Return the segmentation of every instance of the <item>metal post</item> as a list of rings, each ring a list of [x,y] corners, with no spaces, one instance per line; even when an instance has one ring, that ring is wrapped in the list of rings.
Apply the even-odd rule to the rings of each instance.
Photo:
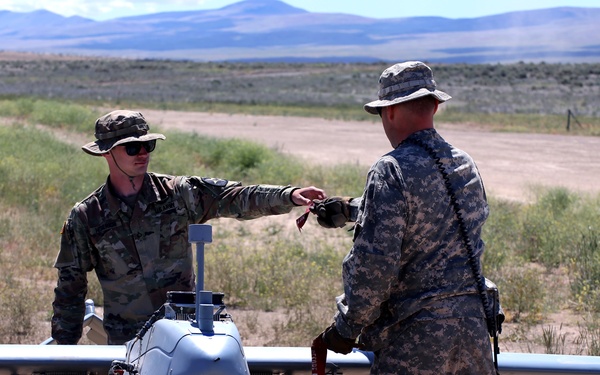
[[[213,317],[212,292],[204,290],[204,244],[212,242],[212,226],[205,224],[193,224],[189,226],[189,241],[196,253],[196,258],[198,266],[197,275],[195,301],[196,305],[196,324],[203,333],[213,334]]]

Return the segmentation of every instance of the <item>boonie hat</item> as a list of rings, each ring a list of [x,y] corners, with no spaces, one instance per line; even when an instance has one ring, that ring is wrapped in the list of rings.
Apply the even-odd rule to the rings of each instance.
[[[379,79],[380,88],[378,92],[379,99],[368,103],[364,105],[364,109],[371,114],[378,114],[378,108],[392,105],[416,99],[421,97],[430,95],[435,97],[440,102],[445,102],[452,97],[444,92],[436,89],[436,83],[433,78],[432,70],[425,64],[419,61],[408,61],[396,64],[384,70]]]
[[[163,134],[155,133],[148,133],[150,127],[141,113],[127,110],[116,110],[105,115],[97,119],[95,125],[95,135],[97,140],[81,147],[86,153],[97,156],[107,153],[116,146],[130,142],[138,141],[143,142],[158,139],[164,140],[166,138]]]

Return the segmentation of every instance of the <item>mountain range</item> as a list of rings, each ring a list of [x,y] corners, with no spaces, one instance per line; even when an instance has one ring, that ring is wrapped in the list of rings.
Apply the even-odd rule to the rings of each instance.
[[[483,63],[542,62],[555,63],[600,62],[600,36],[598,24],[600,8],[563,7],[514,12],[475,18],[414,17],[377,19],[339,13],[315,13],[291,6],[279,0],[244,0],[219,9],[177,12],[168,12],[98,21],[76,16],[66,17],[44,10],[22,13],[0,10],[0,50],[90,56],[207,61],[361,62],[416,60],[443,63]]]

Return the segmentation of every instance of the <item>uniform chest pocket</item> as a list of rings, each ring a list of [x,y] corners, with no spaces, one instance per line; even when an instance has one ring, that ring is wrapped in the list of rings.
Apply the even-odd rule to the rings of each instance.
[[[159,257],[162,259],[178,259],[186,256],[188,247],[188,227],[190,223],[185,209],[176,207],[166,211],[162,212],[159,218],[155,221],[159,223],[158,233],[160,233],[159,238],[160,245],[159,250]]]
[[[132,253],[122,241],[116,236],[107,235],[101,240],[97,242],[98,258],[98,263],[95,268],[101,278],[111,280],[116,280],[136,272],[136,270],[142,269],[136,254]]]

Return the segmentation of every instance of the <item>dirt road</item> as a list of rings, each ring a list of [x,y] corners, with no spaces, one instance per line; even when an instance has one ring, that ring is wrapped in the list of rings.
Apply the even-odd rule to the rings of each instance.
[[[449,142],[471,154],[478,165],[490,196],[505,199],[526,201],[532,198],[531,188],[535,186],[561,186],[574,191],[596,194],[600,193],[600,163],[595,159],[600,149],[600,137],[591,137],[556,135],[494,133],[455,125],[437,124],[437,129]],[[293,117],[234,115],[210,113],[161,111],[144,109],[143,113],[154,128],[197,132],[199,134],[217,137],[235,137],[253,140],[287,153],[299,156],[310,163],[321,164],[352,163],[370,165],[381,155],[391,150],[382,128],[378,122],[368,123]]]

